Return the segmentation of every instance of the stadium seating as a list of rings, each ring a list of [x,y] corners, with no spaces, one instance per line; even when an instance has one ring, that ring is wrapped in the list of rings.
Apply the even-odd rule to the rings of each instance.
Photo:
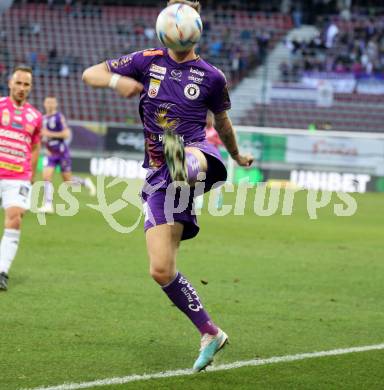
[[[384,20],[382,16],[373,16],[368,18],[364,15],[353,14],[349,21],[345,20],[338,16],[320,17],[318,25],[320,33],[317,37],[307,40],[294,40],[287,45],[291,50],[290,61],[285,61],[280,65],[281,81],[285,83],[303,83],[303,75],[307,79],[324,77],[326,80],[328,76],[356,80],[356,85],[352,93],[336,93],[333,106],[329,108],[320,108],[311,103],[275,102],[268,105],[257,105],[241,119],[243,124],[256,124],[288,128],[306,128],[311,125],[321,129],[380,132],[384,132],[384,98],[375,88],[384,89],[384,39]],[[365,80],[372,80],[369,86],[362,94],[359,88],[360,82],[364,85]],[[328,34],[331,25],[336,32],[331,39]],[[371,88],[372,94],[365,93]]]
[[[274,102],[268,105],[257,105],[245,115],[241,122],[244,125],[258,125],[271,127],[290,128],[307,128],[313,124],[318,129],[345,131],[351,131],[384,132],[384,96],[377,95],[349,94],[336,94],[333,106],[325,108],[317,107],[313,104],[300,103]]]
[[[75,8],[56,8],[50,9],[44,4],[27,4],[13,7],[0,18],[0,25],[6,34],[6,47],[12,55],[7,61],[9,68],[19,62],[34,64],[35,72],[35,87],[30,101],[40,107],[45,95],[55,95],[59,97],[63,111],[72,119],[107,122],[139,122],[136,98],[125,102],[110,91],[93,90],[81,83],[81,71],[86,67],[109,58],[148,47],[155,47],[159,45],[153,30],[144,30],[154,26],[160,8],[108,6],[95,9]],[[244,70],[238,76],[243,76],[248,69],[259,62],[258,35],[268,33],[269,46],[273,46],[286,32],[291,26],[290,17],[277,14],[254,13],[238,11],[208,11],[204,16],[206,28],[204,42],[201,46],[202,54],[215,65],[221,68],[228,76],[230,83],[239,81],[232,68],[232,61],[234,52],[241,53]],[[209,44],[215,40],[220,40],[224,47],[218,56],[211,54]],[[255,31],[255,21],[259,30]]]

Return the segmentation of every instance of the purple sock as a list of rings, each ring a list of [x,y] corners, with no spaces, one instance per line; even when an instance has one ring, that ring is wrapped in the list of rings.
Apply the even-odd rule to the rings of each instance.
[[[204,309],[195,290],[185,277],[178,272],[175,279],[167,285],[162,287],[163,291],[167,294],[169,298],[178,308],[180,310],[186,314],[200,332],[202,334],[209,333],[207,334],[217,335],[218,329],[210,319],[209,315]]]
[[[187,151],[186,156],[188,179],[191,182],[195,182],[197,179],[198,175],[200,172],[200,164],[198,158],[193,154],[188,152]]]

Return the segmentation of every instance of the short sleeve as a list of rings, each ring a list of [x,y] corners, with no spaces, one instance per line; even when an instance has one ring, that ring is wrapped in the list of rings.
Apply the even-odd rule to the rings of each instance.
[[[228,90],[227,82],[225,77],[223,73],[219,70],[217,70],[216,76],[213,81],[210,94],[208,98],[208,109],[212,111],[216,115],[231,108],[231,103]]]
[[[41,141],[41,132],[43,121],[43,117],[39,115],[39,120],[38,118],[37,123],[34,131],[32,135],[32,137],[31,144],[34,145],[39,144]]]
[[[137,52],[131,54],[125,55],[119,58],[114,59],[110,59],[106,61],[107,66],[110,72],[118,74],[124,76],[130,77],[140,82],[141,81],[144,69],[144,58],[141,52]]]

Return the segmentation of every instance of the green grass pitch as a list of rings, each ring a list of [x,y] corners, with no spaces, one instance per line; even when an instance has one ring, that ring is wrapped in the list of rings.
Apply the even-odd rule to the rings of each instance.
[[[335,217],[332,205],[319,212],[319,220],[309,220],[306,210],[306,192],[296,195],[293,216],[258,217],[252,211],[253,196],[251,190],[245,216],[211,217],[205,209],[200,219],[201,231],[196,239],[181,244],[178,267],[193,283],[214,320],[229,334],[231,343],[217,358],[217,363],[230,363],[235,361],[384,343],[384,200],[382,194],[356,195],[359,211],[352,217]],[[29,214],[24,221],[21,246],[10,275],[10,291],[0,294],[0,390],[36,387],[187,368],[191,367],[198,353],[199,335],[185,316],[177,311],[149,276],[142,224],[132,234],[124,235],[113,231],[98,212],[87,207],[85,203],[95,203],[85,192],[77,195],[81,205],[80,212],[72,217],[49,216],[46,226],[39,226],[35,215]],[[384,350],[219,372],[102,387],[108,389],[382,389],[384,378]],[[119,223],[131,225],[139,215],[137,207],[129,206],[118,214]],[[119,185],[108,190],[108,199],[118,199],[125,186]],[[137,193],[138,183],[133,182],[132,193]],[[234,199],[232,194],[225,197],[225,204]]]

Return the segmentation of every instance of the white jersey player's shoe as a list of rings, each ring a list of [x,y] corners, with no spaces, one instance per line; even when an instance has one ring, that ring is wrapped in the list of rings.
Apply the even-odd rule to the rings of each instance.
[[[39,213],[50,214],[54,214],[54,209],[52,204],[45,204],[45,205],[39,208],[38,211]]]
[[[90,196],[96,196],[96,187],[92,181],[88,176],[85,180],[84,184],[87,189],[88,189]]]
[[[201,371],[203,370],[212,363],[215,355],[218,352],[223,348],[228,341],[228,337],[226,333],[219,328],[217,335],[214,336],[209,334],[202,335],[200,352],[199,356],[195,362],[193,367],[194,371]]]

